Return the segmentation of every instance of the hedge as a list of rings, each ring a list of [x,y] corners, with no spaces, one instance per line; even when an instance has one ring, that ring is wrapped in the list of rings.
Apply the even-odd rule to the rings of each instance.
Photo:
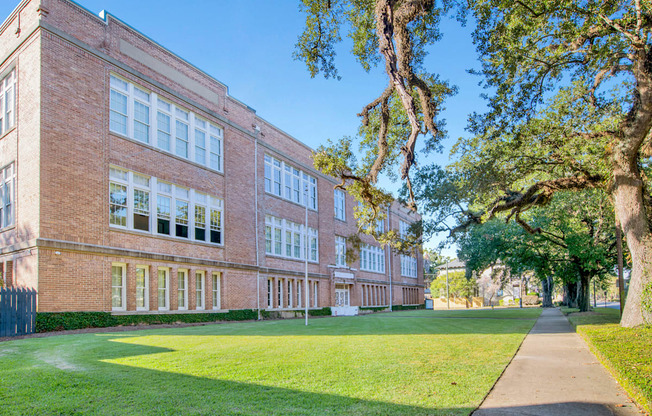
[[[36,332],[45,332],[91,328],[98,328],[144,324],[153,324],[192,323],[227,321],[255,320],[258,316],[256,310],[250,309],[234,310],[224,313],[165,314],[121,315],[113,315],[107,312],[56,312],[52,313],[38,312],[36,318]]]
[[[392,307],[392,311],[409,310],[425,309],[425,304],[420,304],[418,305],[393,305]]]

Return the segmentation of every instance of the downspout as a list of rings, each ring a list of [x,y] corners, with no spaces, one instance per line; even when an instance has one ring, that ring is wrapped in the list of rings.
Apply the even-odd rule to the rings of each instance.
[[[391,248],[387,244],[386,250],[388,251],[389,267],[389,308],[390,312],[392,311],[393,303],[392,279],[392,253]],[[390,223],[391,206],[387,208],[388,224],[388,229],[389,229],[391,222]]]
[[[260,280],[259,247],[259,229],[258,212],[259,210],[258,203],[258,144],[260,131],[260,127],[258,125],[254,125],[255,135],[254,140],[255,144],[254,161],[254,185],[255,207],[255,237],[256,262],[257,272],[256,282],[257,290],[256,289],[257,299],[256,303],[257,307],[257,319],[261,321],[260,296]]]

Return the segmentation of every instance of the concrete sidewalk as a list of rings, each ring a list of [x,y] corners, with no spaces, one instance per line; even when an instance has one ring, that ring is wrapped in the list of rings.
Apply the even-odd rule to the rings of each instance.
[[[516,355],[478,410],[472,416],[527,415],[599,416],[606,415],[642,415],[623,390],[590,351],[582,338],[573,331],[566,317],[557,309],[545,309],[525,339]]]

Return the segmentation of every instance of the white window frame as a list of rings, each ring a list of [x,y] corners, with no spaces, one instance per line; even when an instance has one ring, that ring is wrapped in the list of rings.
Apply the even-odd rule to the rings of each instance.
[[[177,269],[177,310],[188,310],[188,280],[189,282],[188,275],[188,269]],[[184,305],[182,306],[179,305],[179,299],[183,299]],[[178,282],[184,282],[182,290],[181,286]]]
[[[335,236],[335,242],[336,260],[335,265],[339,267],[347,267],[346,260],[346,238],[341,236]]]
[[[212,288],[213,310],[217,310],[221,309],[221,295],[222,273],[220,272],[211,272],[212,284]]]
[[[15,164],[13,162],[0,169],[0,229],[8,228],[15,224],[15,217],[16,213],[15,202],[15,183],[16,173]]]
[[[306,172],[299,169],[294,166],[276,158],[268,154],[264,154],[265,192],[291,202],[304,206],[308,205],[308,209],[314,211],[318,211],[317,183],[317,179]],[[306,189],[309,191],[306,196]]]
[[[17,82],[16,69],[12,68],[0,81],[0,135],[3,135],[9,131],[15,126],[16,102],[16,86]]]
[[[274,279],[268,277],[267,282],[267,308],[272,310],[273,306],[274,286]]]
[[[195,241],[213,245],[224,246],[224,203],[222,199],[208,194],[135,172],[116,166],[111,165],[109,169],[109,226],[113,228],[130,230],[145,234],[164,236],[187,241]],[[124,226],[119,224],[112,224],[110,214],[112,203],[110,199],[112,185],[126,187],[126,221]],[[205,240],[197,240],[195,225],[196,221],[195,210],[196,206],[204,207],[205,211]],[[149,213],[136,212],[135,205],[135,190],[148,193]],[[149,232],[134,228],[134,214],[149,215]],[[188,218],[182,218],[177,215],[177,205],[188,203]],[[159,232],[158,226],[159,220],[169,221],[169,234]],[[169,201],[169,212],[159,211],[160,201]],[[188,229],[187,236],[177,235],[177,225],[184,226]],[[219,233],[219,242],[212,242],[212,232]],[[211,213],[215,213],[215,218],[219,219],[216,224],[212,223]]]
[[[318,308],[319,306],[319,290],[318,283],[316,280],[313,284],[313,293],[314,291],[313,298],[313,306],[314,308]]]
[[[386,260],[385,251],[383,248],[367,244],[363,244],[360,249],[360,270],[377,273],[384,274],[386,267]]]
[[[405,277],[418,278],[417,261],[416,257],[404,255],[401,255],[401,275]]]
[[[342,190],[338,189],[334,189],[334,217],[342,221],[346,221],[346,211],[345,194]]]
[[[159,267],[157,270],[157,292],[158,310],[162,311],[166,311],[170,310],[170,268],[164,267]],[[165,305],[161,306],[160,302],[161,296],[161,288],[160,284],[161,278],[161,272],[163,272],[165,285],[164,289],[163,298],[165,301]]]
[[[149,310],[149,267],[144,265],[136,265],[135,270],[136,275],[135,279],[136,293],[135,300],[136,298],[136,311],[145,311]],[[144,270],[144,286],[138,286],[138,270]],[[143,306],[138,306],[138,292],[141,288],[143,291]]]
[[[111,263],[111,295],[112,311],[126,311],[126,273],[127,265],[124,263]],[[113,275],[114,268],[121,268],[121,280],[120,285],[114,285]],[[120,304],[121,305],[117,306],[113,304],[114,297],[113,293],[116,288],[120,288]]]
[[[110,73],[110,81],[109,130],[113,133],[154,147],[168,153],[218,172],[223,173],[224,147],[223,143],[224,131],[222,126],[209,121],[184,107],[175,104],[161,97],[156,93],[130,81],[114,73]],[[135,111],[136,103],[148,106],[147,138],[136,138],[135,130],[136,117]],[[196,125],[200,126],[199,130],[205,133],[205,148],[206,152],[204,163],[197,163],[195,137]],[[126,98],[126,114],[113,108],[113,94],[119,94]],[[124,130],[114,128],[111,121],[113,113],[125,118],[126,125]],[[162,129],[163,124],[159,123],[159,113],[169,120],[169,130]],[[184,138],[177,126],[181,127],[181,123],[188,128],[188,137]],[[159,140],[161,132],[168,137],[168,147],[164,146]],[[185,143],[186,151],[179,154],[178,148],[179,140]],[[147,93],[149,100],[145,98]]]
[[[305,251],[306,237],[304,231],[304,225],[296,223],[270,215],[265,215],[265,251],[267,256],[279,257],[296,260],[305,260]],[[312,263],[319,263],[319,243],[318,230],[308,227],[308,242],[310,246],[308,261]],[[277,253],[277,249],[280,242],[281,253]]]
[[[205,277],[205,271],[195,271],[195,286],[196,310],[205,310],[205,286],[206,282]]]

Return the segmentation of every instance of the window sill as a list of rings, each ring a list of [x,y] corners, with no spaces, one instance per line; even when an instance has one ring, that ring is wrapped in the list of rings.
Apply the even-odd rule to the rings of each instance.
[[[2,233],[10,231],[16,229],[16,227],[13,223],[12,225],[2,228],[0,228],[0,233]]]
[[[16,130],[17,126],[15,124],[14,126],[5,132],[0,135],[0,140],[1,140],[6,136],[8,135],[15,130]]]

